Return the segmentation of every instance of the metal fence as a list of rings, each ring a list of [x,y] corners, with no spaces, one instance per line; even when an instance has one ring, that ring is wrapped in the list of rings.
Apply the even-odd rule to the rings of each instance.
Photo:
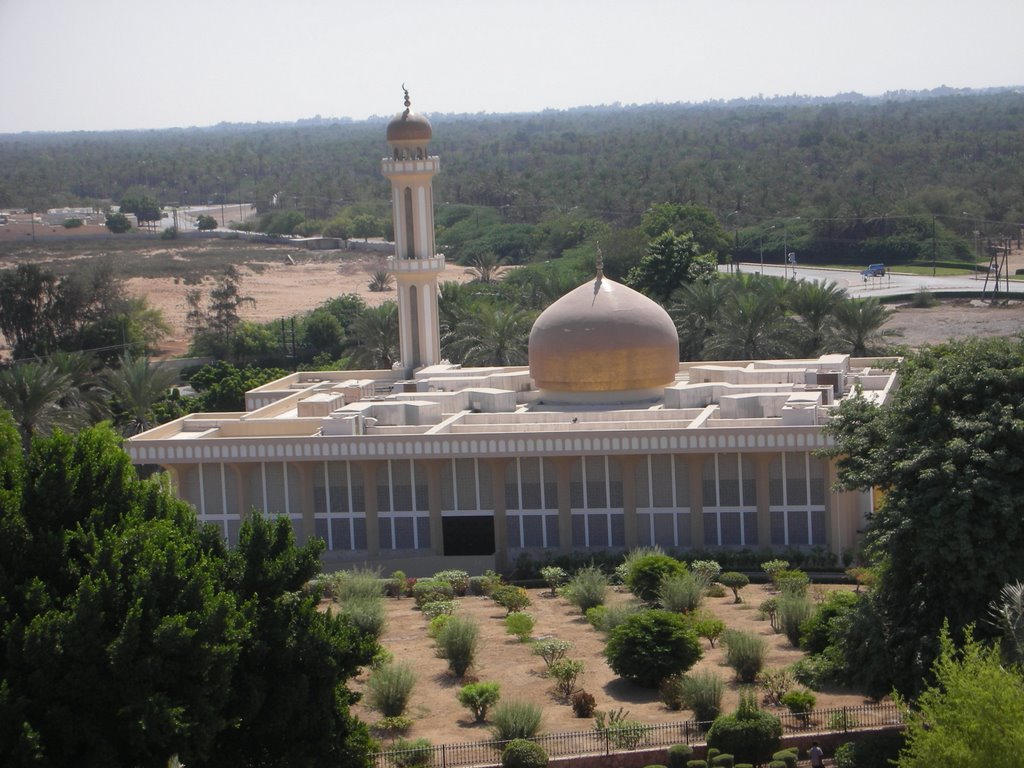
[[[608,755],[642,749],[666,747],[676,744],[693,744],[703,742],[705,732],[712,723],[691,720],[669,723],[647,724],[633,724],[597,730],[544,734],[531,739],[543,748],[550,758],[593,755]],[[466,766],[488,766],[500,763],[500,755],[507,741],[481,741],[398,750],[386,750],[373,755],[375,768],[460,768]],[[782,722],[784,732],[820,733],[827,732],[846,732],[902,724],[901,712],[894,703],[851,707],[816,709],[804,715],[789,713],[776,713]]]

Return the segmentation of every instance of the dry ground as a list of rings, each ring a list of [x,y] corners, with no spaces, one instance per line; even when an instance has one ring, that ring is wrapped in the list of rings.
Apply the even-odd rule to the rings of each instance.
[[[544,663],[529,647],[506,633],[504,623],[505,610],[486,597],[460,597],[458,613],[475,617],[482,630],[477,662],[465,680],[457,680],[448,673],[445,661],[434,656],[433,644],[426,632],[427,621],[409,599],[387,599],[387,627],[381,641],[399,661],[412,662],[418,677],[408,712],[414,721],[409,737],[426,737],[436,744],[484,740],[491,738],[486,724],[475,724],[469,711],[458,704],[455,694],[464,683],[478,680],[500,682],[502,699],[524,699],[540,704],[544,713],[542,733],[589,730],[594,722],[576,718],[571,707],[557,698],[551,682],[542,675]],[[544,590],[529,590],[532,605],[526,610],[536,618],[534,637],[553,636],[575,644],[568,656],[585,662],[585,671],[577,685],[594,695],[599,710],[626,708],[632,719],[653,723],[690,719],[693,713],[669,711],[659,700],[658,691],[638,687],[615,676],[602,656],[604,640],[565,599],[549,597]],[[767,620],[758,620],[756,607],[770,594],[766,585],[751,585],[740,592],[745,602],[735,605],[732,596],[706,599],[705,607],[735,629],[752,631],[764,637],[770,647],[766,668],[787,667],[803,654],[790,646],[784,635],[773,633]],[[719,643],[711,650],[705,640],[701,641],[706,653],[695,669],[707,667],[729,682],[723,703],[727,712],[735,708],[739,691],[731,669],[724,665],[724,652]],[[856,706],[866,703],[864,696],[848,692],[817,692],[817,707]],[[355,708],[361,719],[372,724],[380,718],[362,702]],[[632,599],[628,594],[612,592],[609,602]],[[367,678],[366,671],[357,680],[354,687],[361,690]]]

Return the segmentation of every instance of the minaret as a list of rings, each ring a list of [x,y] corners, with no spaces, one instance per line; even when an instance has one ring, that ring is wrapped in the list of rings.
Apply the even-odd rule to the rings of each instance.
[[[438,277],[445,267],[444,255],[435,254],[432,178],[439,168],[439,157],[427,155],[427,146],[432,136],[431,124],[425,117],[412,112],[408,90],[403,86],[406,108],[388,123],[387,137],[392,156],[381,159],[382,172],[392,183],[395,253],[389,260],[389,271],[395,276],[397,285],[400,329],[400,365],[408,371],[440,362],[440,349],[438,311]]]

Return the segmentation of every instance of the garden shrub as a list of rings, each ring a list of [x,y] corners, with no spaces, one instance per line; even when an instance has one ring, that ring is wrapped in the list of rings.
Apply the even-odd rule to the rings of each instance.
[[[762,563],[761,565],[762,569],[773,583],[774,585],[776,573],[788,569],[790,565],[788,561],[781,559],[772,559]]]
[[[692,759],[693,752],[693,748],[687,744],[677,744],[669,747],[667,751],[667,768],[684,768],[688,761]]]
[[[604,605],[599,605],[588,609],[585,613],[585,617],[587,621],[591,626],[600,631],[604,631],[604,620],[608,607]]]
[[[597,607],[588,611],[588,615],[598,610],[600,623],[594,625],[596,629],[606,634],[610,632],[632,616],[645,609],[636,603],[629,602]]]
[[[711,648],[714,648],[716,642],[726,630],[726,626],[723,621],[712,616],[700,616],[695,620],[693,625],[698,636],[707,639]]]
[[[430,764],[433,753],[433,746],[429,739],[423,738],[412,740],[401,738],[394,743],[387,755],[395,768],[417,768]]]
[[[905,744],[905,737],[903,731],[881,731],[876,733],[864,734],[855,742],[846,743],[837,748],[834,756],[837,768],[891,768]]]
[[[447,582],[434,579],[420,579],[415,582],[412,587],[412,596],[417,607],[421,608],[427,603],[445,600],[452,600],[454,597],[454,591],[451,585]]]
[[[685,675],[677,674],[666,678],[661,687],[662,699],[670,709],[678,710],[684,708],[693,710],[695,720],[702,722],[714,720],[721,713],[721,702],[725,687],[721,678],[711,670],[699,670]]]
[[[806,656],[794,662],[791,666],[795,679],[801,684],[809,688],[818,689],[830,684],[843,682],[846,675],[846,663],[841,651],[836,646],[829,646],[823,653]]]
[[[791,690],[782,696],[780,700],[782,704],[788,708],[790,712],[798,716],[803,722],[807,722],[809,714],[813,709],[816,703],[816,698],[814,694],[806,690]]]
[[[397,717],[403,715],[416,682],[416,677],[410,664],[403,662],[383,665],[371,673],[367,682],[367,703],[374,709],[386,717]]]
[[[707,762],[702,759],[697,759],[695,760],[691,760],[686,763],[687,768],[707,768]]]
[[[617,748],[627,750],[634,750],[643,744],[647,736],[652,731],[652,726],[628,718],[629,712],[620,707],[607,713],[598,711],[595,715],[595,721],[594,730],[606,738],[609,744]]]
[[[548,755],[542,747],[534,742],[524,739],[514,739],[507,744],[502,752],[501,761],[502,768],[546,768],[548,761]]]
[[[742,693],[736,714],[722,715],[717,718],[707,733],[707,741],[709,748],[715,748],[749,762],[758,763],[766,762],[778,747],[782,734],[782,725],[777,717],[760,709],[753,693]]]
[[[389,597],[400,598],[405,594],[407,583],[407,577],[404,571],[400,570],[395,570],[392,574],[390,578],[386,580],[386,593]]]
[[[385,626],[386,620],[385,611],[382,598],[378,597],[353,597],[342,603],[338,609],[338,615],[357,630],[362,635],[376,639],[380,638]]]
[[[696,560],[690,563],[689,569],[700,582],[704,588],[710,587],[715,581],[722,571],[722,567],[717,561],[711,560]]]
[[[474,576],[469,579],[468,590],[469,594],[476,596],[489,596],[502,582],[501,577],[492,571],[487,571],[483,576]]]
[[[474,717],[474,722],[485,722],[488,710],[496,704],[500,697],[500,684],[496,682],[478,682],[464,685],[457,694],[457,698],[460,704],[470,710]]]
[[[766,700],[770,704],[782,706],[782,697],[792,689],[796,681],[792,670],[788,668],[774,668],[762,671],[757,678],[757,684],[764,692]]]
[[[758,608],[758,613],[760,617],[767,618],[773,631],[777,633],[780,629],[778,622],[778,597],[772,597],[763,601]]]
[[[479,629],[475,621],[468,617],[453,616],[444,624],[435,641],[438,656],[447,660],[449,669],[456,677],[462,677],[474,661],[479,637]]]
[[[798,760],[797,747],[791,747],[786,749],[775,752],[772,757],[772,761],[781,761],[788,768],[797,768]]]
[[[523,612],[507,615],[504,620],[506,631],[510,634],[518,638],[520,642],[525,642],[529,639],[535,624],[535,619],[532,615]]]
[[[808,574],[806,572],[798,570],[783,570],[775,573],[773,579],[776,588],[782,595],[799,596],[805,596],[810,582]]]
[[[350,571],[340,571],[333,574],[329,577],[331,591],[334,598],[342,603],[354,599],[367,598],[373,599],[383,597],[385,593],[385,582],[381,577],[379,569],[354,569]]]
[[[568,658],[557,661],[548,668],[548,675],[556,681],[556,690],[563,699],[568,699],[575,690],[578,677],[583,673],[584,667],[583,661]]]
[[[663,610],[651,609],[633,615],[611,632],[604,653],[611,668],[619,675],[646,687],[655,687],[665,678],[674,673],[688,671],[702,656],[703,652],[698,638],[686,620],[680,616]]]
[[[596,708],[596,701],[593,695],[586,691],[580,690],[572,694],[570,700],[575,716],[579,718],[588,718],[592,716]]]
[[[521,587],[510,585],[504,585],[497,588],[492,592],[491,597],[494,602],[506,609],[507,614],[510,614],[521,611],[530,605],[530,600],[527,591]]]
[[[745,683],[754,683],[763,666],[767,650],[765,641],[759,636],[753,633],[730,630],[723,635],[723,642],[726,648],[726,662],[734,670],[739,681]]]
[[[823,652],[839,633],[835,621],[846,617],[852,612],[860,598],[854,593],[847,591],[833,591],[828,596],[815,610],[813,614],[800,625],[800,648],[810,653],[815,654]]]
[[[630,573],[634,565],[641,559],[650,555],[656,555],[661,556],[665,555],[664,549],[657,545],[651,546],[641,546],[626,552],[621,561],[614,569],[614,582],[617,584],[627,585]]]
[[[385,665],[390,663],[394,660],[393,653],[384,646],[378,645],[369,664],[371,669],[377,669]]]
[[[399,716],[383,717],[372,725],[373,729],[377,731],[386,731],[393,734],[404,733],[408,731],[412,726],[413,722],[411,718],[403,715]]]
[[[594,566],[588,566],[579,570],[567,584],[561,590],[562,596],[584,614],[591,608],[604,604],[608,588],[608,578],[601,570]]]
[[[452,616],[452,614],[441,614],[431,619],[428,624],[427,631],[428,636],[435,640],[436,640],[441,631],[448,621]]]
[[[749,578],[745,575],[738,572],[731,571],[723,573],[719,576],[718,581],[724,586],[732,590],[734,597],[734,603],[738,603],[742,602],[738,591],[749,584]]]
[[[571,642],[554,638],[550,638],[537,641],[532,646],[534,654],[542,657],[548,670],[550,669],[553,664],[565,658],[568,652],[573,646]]]
[[[505,700],[500,702],[494,707],[491,717],[491,730],[495,740],[504,741],[515,739],[529,739],[538,734],[542,719],[542,711],[538,706],[530,702],[518,700]]]
[[[657,598],[662,581],[667,577],[681,574],[686,570],[684,565],[676,559],[664,554],[650,554],[633,561],[626,578],[626,585],[637,598],[649,603],[654,602]]]
[[[458,602],[454,600],[438,600],[424,604],[421,609],[424,616],[431,620],[442,615],[453,615],[458,606]]]
[[[447,583],[452,587],[453,591],[456,596],[463,596],[467,593],[469,580],[469,573],[463,570],[451,569],[440,571],[434,574],[433,579]]]
[[[568,574],[563,568],[556,566],[545,566],[540,569],[540,574],[548,586],[552,597],[556,596],[559,588],[568,581]]]
[[[704,597],[705,588],[700,580],[687,570],[678,573],[666,575],[659,584],[657,596],[659,605],[665,610],[677,613],[690,613],[698,609]]]
[[[710,766],[713,768],[734,768],[734,756],[727,753],[722,753],[711,759]]]
[[[719,598],[725,597],[727,593],[722,585],[716,583],[711,585],[705,590],[706,597]]]
[[[799,647],[801,625],[814,613],[814,606],[806,597],[790,593],[781,595],[778,602],[778,622],[781,629],[791,644],[795,647]]]

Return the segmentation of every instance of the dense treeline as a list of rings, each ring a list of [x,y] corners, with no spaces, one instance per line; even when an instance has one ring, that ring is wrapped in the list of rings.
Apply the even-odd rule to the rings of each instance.
[[[435,188],[437,202],[488,207],[506,224],[536,224],[576,209],[585,217],[621,227],[636,227],[643,211],[661,201],[699,204],[711,210],[734,236],[734,246],[748,259],[762,248],[783,249],[795,241],[805,253],[831,258],[872,258],[871,249],[848,253],[848,244],[885,237],[885,248],[907,249],[909,257],[962,258],[975,230],[983,237],[1019,234],[1019,224],[1001,227],[992,222],[1024,222],[1024,132],[1024,93],[1004,91],[822,103],[763,102],[733,105],[656,105],[622,108],[589,108],[527,115],[475,116],[432,115],[435,139],[431,146],[444,160]],[[379,176],[385,118],[360,122],[240,126],[136,132],[7,135],[0,138],[0,206],[45,207],[149,195],[164,203],[255,202],[262,213],[295,209],[308,219],[328,220],[350,205],[375,206],[386,222],[388,189]],[[933,236],[944,243],[939,254],[931,250]]]

